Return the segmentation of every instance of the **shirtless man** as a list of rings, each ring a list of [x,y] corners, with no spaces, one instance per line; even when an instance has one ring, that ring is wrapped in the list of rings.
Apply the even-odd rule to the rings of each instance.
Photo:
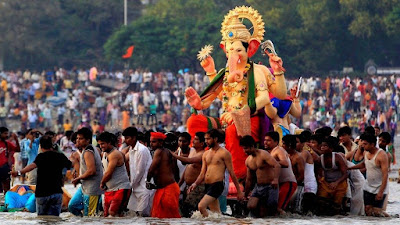
[[[290,160],[292,165],[292,169],[297,181],[297,189],[291,200],[290,207],[292,212],[301,212],[301,196],[303,195],[304,189],[304,172],[305,162],[303,158],[300,153],[299,154],[296,150],[297,143],[295,135],[287,135],[282,138],[282,146],[286,151],[289,155]]]
[[[211,211],[221,213],[218,198],[222,193],[224,189],[224,181],[225,169],[227,169],[235,186],[237,190],[237,196],[238,200],[243,200],[244,195],[240,188],[239,183],[235,174],[233,170],[232,163],[232,157],[229,151],[219,146],[218,139],[220,135],[219,131],[215,129],[210,129],[205,135],[205,140],[207,145],[210,149],[203,154],[202,161],[202,167],[201,172],[194,183],[189,187],[188,192],[190,193],[193,189],[204,181],[206,189],[206,193],[198,205],[198,208],[204,218],[208,216],[207,208],[209,207]]]
[[[316,195],[318,186],[317,183],[314,171],[314,161],[312,156],[310,152],[304,148],[306,141],[306,137],[301,134],[296,136],[297,145],[296,146],[296,151],[298,151],[303,158],[305,162],[304,167],[304,191],[302,203],[302,210],[304,214],[306,214],[310,212],[313,213],[314,211],[314,207],[316,203]]]
[[[180,187],[185,181],[186,187],[183,194],[183,202],[180,206],[181,211],[184,217],[190,217],[193,211],[197,210],[197,206],[200,201],[203,197],[205,188],[203,184],[198,185],[193,191],[187,194],[187,188],[195,182],[201,171],[202,165],[202,158],[204,151],[205,145],[204,132],[197,132],[193,140],[193,149],[190,153],[188,157],[180,156],[172,152],[172,156],[177,159],[184,163],[190,164],[187,165],[179,182]]]
[[[278,202],[279,191],[278,187],[280,170],[281,167],[279,163],[266,151],[255,148],[255,140],[250,136],[245,136],[240,140],[240,144],[248,156],[246,160],[247,173],[245,191],[245,197],[249,196],[251,190],[256,180],[256,184],[249,199],[247,206],[254,216],[262,218],[267,215],[275,215]]]
[[[150,189],[155,188],[157,189],[154,196],[153,203],[151,211],[151,217],[164,218],[180,218],[179,209],[179,200],[180,190],[178,185],[175,181],[174,175],[176,171],[173,171],[175,167],[173,157],[168,149],[163,148],[163,140],[167,137],[163,133],[157,132],[151,132],[150,141],[150,145],[153,150],[155,150],[153,160],[150,166],[147,177],[147,182],[146,186]],[[155,187],[151,187],[152,185],[149,181],[154,177]]]
[[[278,207],[277,209],[280,214],[283,214],[291,198],[296,190],[297,186],[296,179],[293,172],[291,162],[288,154],[283,148],[279,146],[279,133],[275,132],[276,131],[272,131],[267,133],[264,141],[264,145],[266,149],[274,158],[280,164],[281,168],[279,179],[279,192]]]
[[[367,177],[366,182],[364,186],[364,196],[365,212],[367,216],[388,216],[383,209],[384,201],[388,192],[388,172],[389,164],[388,157],[384,150],[376,148],[376,137],[371,134],[364,133],[360,137],[361,145],[365,150],[365,160],[361,163],[349,168],[350,169],[355,169],[366,168],[366,173]]]

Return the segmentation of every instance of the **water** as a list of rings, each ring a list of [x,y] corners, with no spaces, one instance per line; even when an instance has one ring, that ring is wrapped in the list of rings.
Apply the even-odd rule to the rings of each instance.
[[[400,211],[400,184],[392,180],[389,184],[390,191],[387,212],[393,217],[387,218],[377,218],[371,217],[349,216],[319,217],[315,216],[311,217],[297,215],[295,214],[283,217],[279,217],[264,219],[245,218],[239,219],[227,216],[212,214],[211,213],[210,218],[202,218],[198,212],[192,218],[172,219],[143,218],[130,216],[121,218],[85,217],[77,217],[67,212],[61,214],[60,217],[39,217],[34,213],[20,212],[8,213],[6,212],[0,213],[0,218],[1,224],[5,224],[9,225],[14,224],[95,224],[148,224],[152,225],[159,224],[183,225],[196,224],[206,225],[211,224],[292,224],[316,224],[320,225],[345,224],[395,224],[400,223],[400,218],[398,218],[398,214]],[[66,187],[72,195],[76,189],[71,185],[66,185]],[[393,178],[397,177],[397,168],[390,173],[390,177]]]

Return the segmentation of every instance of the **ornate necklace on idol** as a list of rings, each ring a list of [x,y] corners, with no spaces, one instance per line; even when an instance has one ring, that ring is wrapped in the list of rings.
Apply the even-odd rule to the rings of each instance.
[[[228,83],[227,78],[229,75],[229,69],[227,68],[226,67],[225,74],[223,81],[223,91],[222,93],[223,111],[226,112],[230,111],[230,109],[234,109],[237,110],[243,108],[243,104],[245,96],[247,89],[248,78],[247,77],[247,73],[250,68],[250,63],[247,63],[243,72],[244,76],[242,81],[238,83],[239,82]],[[239,96],[239,102],[237,105],[233,105],[229,104],[229,100],[228,93],[231,93],[231,96],[234,97]],[[241,88],[237,89],[236,90],[236,86],[240,83],[241,83]]]

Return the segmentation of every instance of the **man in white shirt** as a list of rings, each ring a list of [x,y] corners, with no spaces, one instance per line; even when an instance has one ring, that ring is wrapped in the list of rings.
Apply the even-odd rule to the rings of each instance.
[[[354,93],[354,107],[353,105],[354,112],[360,112],[360,108],[362,95],[361,91],[357,89]]]
[[[132,188],[132,193],[128,205],[128,209],[134,212],[139,216],[149,216],[150,214],[151,203],[150,202],[152,192],[146,188],[146,179],[149,168],[152,162],[152,158],[149,149],[138,141],[137,140],[137,129],[134,127],[128,127],[123,131],[122,135],[124,136],[125,142],[128,146],[127,148],[122,150],[122,152],[126,153],[125,156],[127,164],[129,164],[130,180]]]

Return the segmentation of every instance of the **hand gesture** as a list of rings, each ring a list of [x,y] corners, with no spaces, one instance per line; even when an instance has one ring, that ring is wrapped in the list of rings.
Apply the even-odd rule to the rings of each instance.
[[[290,95],[294,100],[297,96],[296,95],[298,87],[299,86],[295,85],[290,89]]]
[[[202,108],[201,103],[201,99],[197,92],[191,87],[190,87],[186,89],[185,94],[186,97],[189,105],[195,109],[197,110],[201,110]]]
[[[213,58],[210,56],[208,56],[208,57],[200,62],[201,67],[202,66],[206,73],[212,73],[216,71],[215,68],[215,64]]]
[[[269,61],[270,65],[274,72],[285,72],[285,70],[282,65],[283,65],[283,62],[281,58],[274,54],[267,52],[266,53],[269,57]]]

